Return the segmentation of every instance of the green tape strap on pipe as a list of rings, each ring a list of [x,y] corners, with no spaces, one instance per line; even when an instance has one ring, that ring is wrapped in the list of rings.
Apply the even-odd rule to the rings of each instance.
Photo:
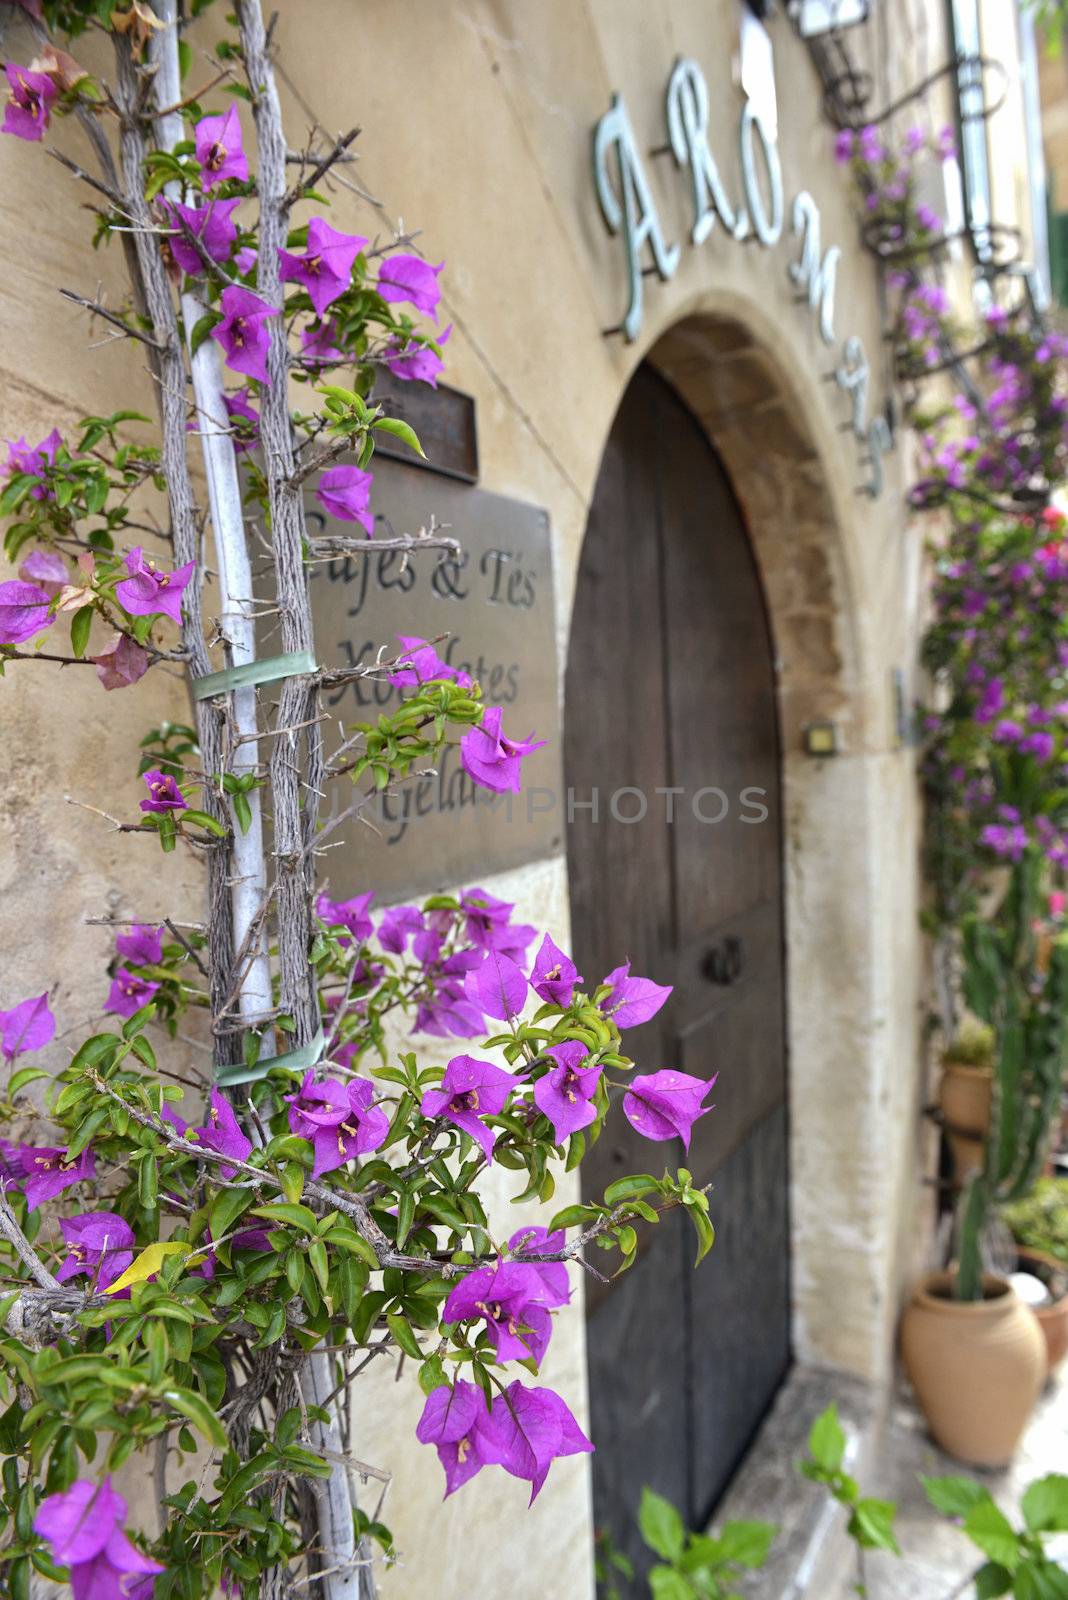
[[[322,1028],[308,1044],[276,1057],[262,1058],[252,1065],[233,1065],[218,1069],[215,1078],[216,1085],[224,1088],[258,1080],[266,1076],[269,1071],[277,1067],[295,1071],[304,1071],[316,1065],[325,1050],[326,1038]]]
[[[312,651],[300,650],[241,664],[235,667],[192,680],[192,690],[195,699],[199,701],[239,688],[271,682],[292,676],[315,673],[319,670]]]

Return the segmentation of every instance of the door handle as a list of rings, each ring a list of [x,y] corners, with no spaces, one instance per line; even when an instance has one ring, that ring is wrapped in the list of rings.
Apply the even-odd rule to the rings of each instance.
[[[721,944],[713,947],[706,953],[702,965],[703,974],[711,982],[725,987],[735,983],[742,973],[744,962],[744,944],[740,937],[728,936]]]

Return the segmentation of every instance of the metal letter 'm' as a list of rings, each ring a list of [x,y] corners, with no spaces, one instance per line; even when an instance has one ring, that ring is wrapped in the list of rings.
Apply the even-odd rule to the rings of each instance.
[[[801,191],[794,199],[792,211],[793,233],[803,233],[800,257],[789,268],[790,278],[808,293],[810,307],[819,309],[819,328],[823,340],[830,345],[835,340],[834,323],[836,273],[842,250],[837,246],[831,247],[820,260],[820,211],[808,191]]]
[[[639,332],[642,318],[642,282],[641,253],[647,242],[651,250],[655,269],[663,281],[673,277],[679,263],[680,249],[677,244],[667,246],[622,97],[613,94],[611,107],[595,126],[593,144],[594,181],[603,216],[610,233],[623,233],[627,257],[629,285],[629,306],[622,325],[627,339],[632,342]],[[616,151],[619,180],[619,195],[613,187],[608,172],[608,155],[613,146]]]

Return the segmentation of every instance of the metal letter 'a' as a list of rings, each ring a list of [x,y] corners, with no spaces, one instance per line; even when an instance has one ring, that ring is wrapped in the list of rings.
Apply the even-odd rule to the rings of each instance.
[[[603,216],[610,233],[622,233],[626,250],[629,284],[629,305],[621,327],[628,341],[633,341],[639,332],[642,318],[642,278],[641,253],[647,243],[650,248],[655,269],[661,279],[667,281],[675,274],[680,258],[680,246],[665,242],[659,219],[623,100],[619,95],[613,95],[610,108],[596,125],[593,138],[594,181]],[[619,193],[613,186],[608,170],[609,154],[613,148],[617,154]]]

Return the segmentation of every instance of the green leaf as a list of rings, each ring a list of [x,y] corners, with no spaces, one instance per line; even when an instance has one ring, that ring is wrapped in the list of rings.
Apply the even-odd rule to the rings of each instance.
[[[254,1196],[250,1190],[228,1189],[222,1191],[212,1204],[209,1217],[209,1228],[213,1239],[218,1240],[230,1231],[233,1224],[249,1207]]]
[[[222,320],[221,316],[215,312],[208,312],[197,320],[190,335],[190,345],[191,355],[195,355],[218,322]]]
[[[647,1546],[667,1561],[677,1562],[683,1553],[686,1541],[686,1529],[679,1512],[669,1501],[645,1485],[642,1490],[639,1512],[639,1526],[642,1537]]]
[[[777,1526],[765,1521],[729,1521],[717,1536],[720,1558],[750,1569],[757,1569],[763,1566],[767,1559],[771,1544],[778,1532]]]
[[[973,1506],[965,1517],[964,1530],[973,1543],[991,1560],[1014,1572],[1019,1563],[1020,1551],[1018,1536],[1005,1516],[988,1496],[986,1500]]]
[[[424,1354],[407,1319],[398,1313],[393,1313],[386,1316],[386,1323],[395,1341],[403,1351],[414,1359],[422,1361]]]
[[[1059,1532],[1068,1531],[1068,1476],[1054,1473],[1046,1476],[1030,1484],[1021,1501],[1021,1507],[1027,1528],[1032,1532]]]
[[[610,1207],[614,1207],[629,1199],[640,1198],[649,1193],[659,1190],[658,1180],[647,1174],[636,1174],[619,1179],[608,1185],[604,1192],[604,1204]]]
[[[995,1600],[1008,1593],[1012,1586],[1012,1575],[1004,1568],[994,1563],[987,1563],[976,1572],[974,1577],[975,1587],[975,1600]]]
[[[435,1354],[424,1360],[419,1368],[418,1379],[422,1392],[428,1396],[438,1388],[446,1385],[448,1380],[440,1357]]]
[[[865,1498],[856,1503],[848,1525],[848,1534],[863,1548],[879,1548],[900,1555],[901,1551],[893,1531],[893,1524],[897,1508],[894,1502]]]
[[[185,1388],[169,1388],[164,1393],[164,1399],[172,1406],[191,1421],[194,1425],[212,1444],[225,1449],[228,1443],[227,1436],[215,1413],[201,1396]]]
[[[274,1221],[284,1221],[312,1236],[316,1236],[317,1226],[317,1219],[310,1209],[302,1205],[279,1202],[254,1208],[253,1214]]]
[[[697,1266],[711,1250],[715,1242],[715,1229],[705,1211],[697,1208],[691,1208],[688,1213],[698,1238],[698,1247],[694,1265]]]
[[[83,657],[88,643],[92,623],[94,608],[91,604],[81,607],[75,612],[71,622],[71,643],[73,654],[79,659]]]
[[[1016,1572],[1013,1581],[1013,1600],[1068,1600],[1068,1573],[1044,1558],[1026,1561]]]
[[[51,1076],[41,1068],[33,1067],[24,1067],[13,1074],[8,1086],[8,1093],[10,1097],[14,1097],[24,1088],[33,1082]]]
[[[182,814],[182,823],[192,823],[202,828],[213,835],[220,838],[226,837],[228,831],[225,825],[201,810],[186,808]]]
[[[836,1406],[833,1402],[813,1423],[808,1439],[808,1450],[813,1461],[825,1471],[833,1473],[840,1470],[845,1454],[846,1436],[839,1422]]]
[[[649,1572],[649,1587],[653,1600],[693,1600],[696,1592],[686,1577],[667,1566],[656,1566]]]
[[[548,1231],[553,1232],[589,1223],[598,1213],[597,1209],[577,1204],[566,1207],[556,1213],[551,1220],[548,1226]]]
[[[382,417],[375,421],[371,426],[376,431],[385,432],[399,439],[406,444],[420,456],[425,459],[425,453],[415,432],[408,423],[396,418]]]
[[[965,1517],[973,1507],[991,1498],[987,1489],[975,1480],[964,1476],[951,1475],[936,1477],[923,1477],[921,1481],[928,1499],[935,1509],[948,1516]]]

